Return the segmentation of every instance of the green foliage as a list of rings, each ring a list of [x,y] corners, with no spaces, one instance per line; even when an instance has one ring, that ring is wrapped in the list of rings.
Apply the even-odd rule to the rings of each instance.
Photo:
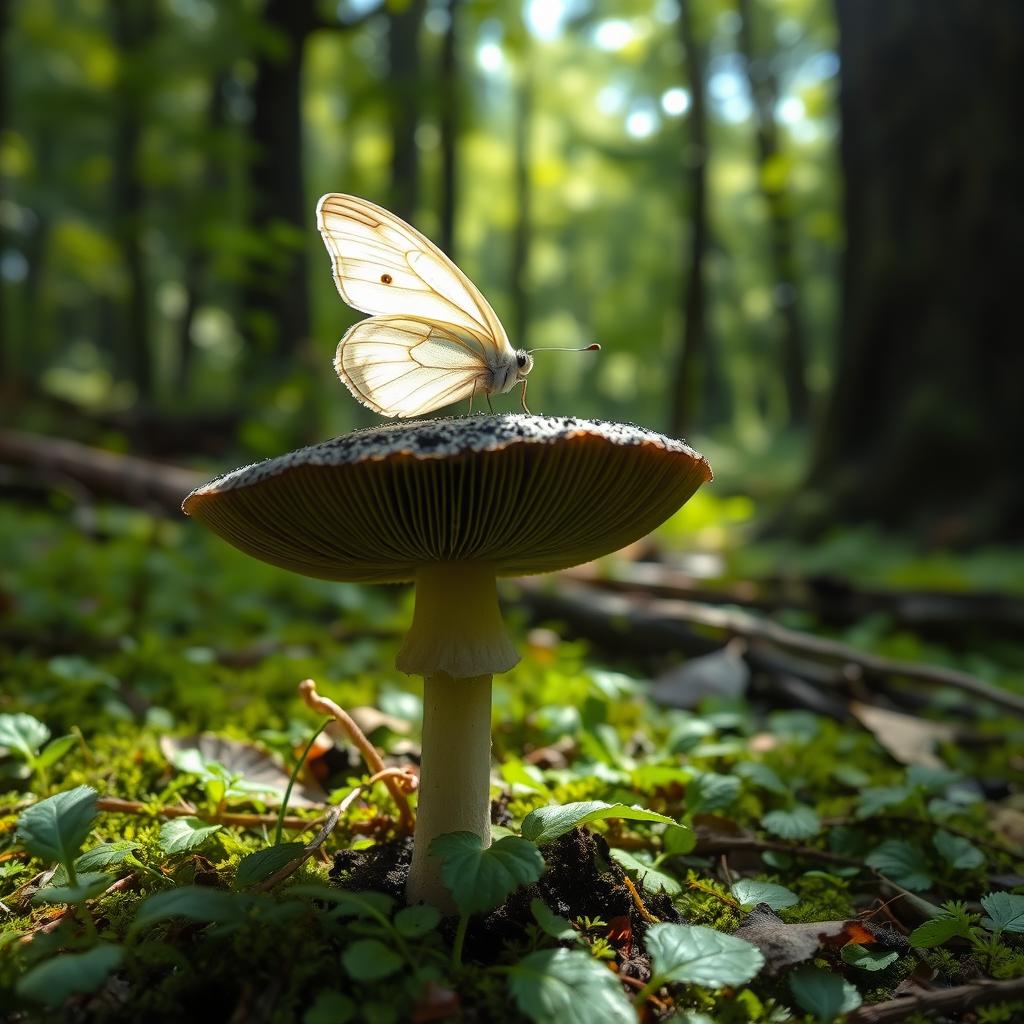
[[[988,915],[983,921],[984,926],[995,931],[1004,931],[1018,933],[1024,933],[1024,895],[1001,892],[995,892],[983,896],[981,900],[982,907]]]
[[[840,976],[812,967],[803,967],[789,975],[789,986],[799,1005],[820,1021],[831,1022],[841,1014],[855,1010],[861,1003],[861,999],[855,987]]]
[[[799,901],[799,896],[787,888],[778,884],[747,879],[742,879],[731,885],[731,891],[744,909],[750,909],[760,903],[765,903],[774,910],[779,910],[795,906]]]
[[[171,819],[162,826],[160,832],[160,846],[166,854],[182,854],[200,848],[205,845],[212,836],[220,830],[221,826],[205,824],[201,819],[189,816]]]
[[[440,859],[442,877],[462,915],[468,915],[492,909],[500,904],[519,886],[531,884],[539,878],[544,866],[543,857],[535,844],[519,837],[506,836],[484,850],[479,836],[470,832],[459,832],[437,837],[431,844],[431,855]]]
[[[112,970],[116,968],[123,958],[122,947],[108,943],[99,943],[86,952],[60,954],[33,967],[19,981],[17,987],[18,995],[53,1008],[60,1006],[71,994],[91,993],[102,984]]]
[[[536,951],[508,969],[508,988],[520,1011],[535,1024],[635,1024],[635,1014],[613,974],[586,953],[568,949]]]
[[[557,806],[540,807],[527,815],[522,824],[522,837],[541,846],[579,826],[609,819],[652,822],[659,822],[679,827],[673,819],[665,815],[636,806],[629,806],[622,804],[610,804],[599,801],[586,801]]]
[[[17,837],[32,854],[47,862],[57,862],[65,866],[70,876],[73,870],[72,866],[97,814],[95,789],[83,785],[71,790],[59,793],[35,804],[23,813],[18,821]]]
[[[672,924],[656,924],[648,929],[645,939],[646,948],[652,959],[654,976],[660,983],[673,982],[690,983],[714,988],[743,985],[754,977],[764,964],[764,957],[756,947],[743,940],[706,927]],[[648,988],[654,987],[653,979]]]

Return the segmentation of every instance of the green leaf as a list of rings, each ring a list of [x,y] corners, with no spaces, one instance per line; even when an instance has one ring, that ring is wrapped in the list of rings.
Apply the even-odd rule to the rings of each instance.
[[[76,885],[51,885],[39,889],[32,898],[33,904],[72,904],[96,897],[108,888],[112,881],[109,876],[101,872],[84,872],[77,874]]]
[[[189,816],[169,820],[160,827],[159,846],[168,854],[177,854],[200,848],[206,843],[213,834],[220,830],[222,826],[218,824],[207,824],[198,818]]]
[[[611,804],[600,801],[585,801],[575,803],[542,807],[530,812],[523,821],[521,833],[523,838],[537,844],[542,845],[570,831],[574,828],[591,822],[613,818],[629,820],[657,822],[676,825],[675,820],[665,815],[636,806],[629,806],[621,803]]]
[[[535,844],[519,837],[507,836],[484,850],[479,836],[470,832],[457,832],[437,837],[430,845],[430,854],[442,860],[441,876],[450,891],[461,914],[470,914],[489,910],[499,905],[519,886],[531,884],[539,879],[544,867],[543,857]]]
[[[142,847],[140,843],[128,840],[118,840],[101,844],[87,851],[77,858],[75,865],[76,872],[99,870],[122,862]]]
[[[132,929],[138,929],[169,918],[182,917],[192,921],[204,923],[239,924],[244,919],[252,903],[252,898],[207,887],[194,885],[181,887],[152,895],[141,904],[132,925]]]
[[[28,762],[34,760],[37,752],[50,737],[50,731],[46,725],[27,713],[0,714],[0,747],[4,747]]]
[[[691,828],[677,824],[666,828],[662,836],[663,853],[673,856],[690,854],[695,848],[697,840],[696,832]]]
[[[418,938],[436,929],[441,919],[441,915],[435,907],[425,904],[403,908],[395,915],[394,922],[395,927],[401,935],[407,938]]]
[[[760,950],[749,942],[707,927],[664,923],[651,926],[646,932],[645,945],[653,961],[653,973],[666,981],[696,984],[713,988],[743,985],[752,979],[764,965],[764,958]]]
[[[644,889],[652,893],[664,892],[670,895],[678,895],[682,890],[682,886],[678,880],[666,873],[654,867],[649,863],[624,850],[613,848],[610,853],[614,861],[629,874],[632,879],[642,885]]]
[[[937,917],[923,923],[912,932],[909,937],[910,944],[917,948],[930,948],[941,945],[954,936],[966,936],[968,932],[968,925],[962,920],[952,917]]]
[[[789,788],[776,772],[762,762],[748,761],[737,765],[735,770],[737,775],[749,782],[774,794],[786,797],[790,792]]]
[[[356,981],[376,981],[392,975],[402,967],[402,958],[382,942],[375,939],[362,939],[354,942],[345,949],[342,955],[342,962],[349,975]]]
[[[48,798],[27,809],[18,820],[17,836],[30,852],[44,861],[66,864],[73,862],[90,830],[97,813],[95,789],[83,785]]]
[[[350,998],[335,990],[321,990],[317,995],[312,1004],[303,1017],[303,1024],[346,1024],[354,1018],[356,1011],[356,1005]]]
[[[895,951],[884,953],[869,950],[861,944],[849,943],[842,947],[841,954],[843,960],[848,964],[863,970],[874,972],[882,970],[894,963],[899,957],[899,953]]]
[[[636,1015],[614,974],[587,953],[577,950],[561,948],[531,953],[508,970],[508,987],[517,1007],[534,1024],[636,1024]]]
[[[60,760],[77,742],[77,737],[70,734],[52,739],[34,760],[37,768],[47,769]]]
[[[43,962],[30,969],[18,982],[16,988],[19,995],[51,1007],[58,1007],[72,994],[93,992],[100,986],[112,970],[119,965],[123,957],[122,947],[101,941],[90,950],[82,953],[64,953]]]
[[[748,910],[760,903],[767,903],[774,911],[794,906],[800,901],[796,893],[781,885],[748,879],[741,879],[732,885],[731,891],[733,895],[739,902],[744,910]]]
[[[982,906],[989,916],[982,921],[983,926],[993,931],[1006,931],[1016,933],[1024,933],[1024,895],[1011,894],[1006,892],[995,892],[982,897],[981,902]]]
[[[709,772],[704,772],[691,779],[687,786],[685,801],[686,810],[691,814],[703,813],[728,809],[739,796],[742,786],[741,780],[737,777]]]
[[[569,920],[555,913],[539,898],[533,898],[530,905],[531,913],[543,931],[550,936],[560,941],[573,941],[578,937]]]
[[[872,787],[866,788],[861,792],[855,816],[860,819],[867,819],[886,809],[900,806],[912,797],[915,792],[914,787],[904,785]]]
[[[289,842],[261,849],[242,858],[238,863],[234,884],[236,889],[243,889],[264,880],[301,855],[306,847],[300,842]]]
[[[802,804],[795,804],[792,808],[771,811],[761,819],[761,824],[768,832],[788,840],[802,840],[811,838],[819,833],[821,826],[819,817],[812,807]]]
[[[822,1021],[830,1022],[843,1013],[847,1013],[857,1008],[861,1002],[861,998],[855,987],[840,976],[812,967],[803,967],[789,975],[789,986],[799,1005]]]
[[[953,835],[941,829],[933,837],[932,842],[936,849],[947,863],[954,869],[971,870],[984,866],[986,859],[982,851],[967,839],[963,837]]]
[[[865,858],[864,862],[907,889],[914,891],[929,889],[933,880],[921,866],[926,859],[919,847],[905,840],[891,839],[882,843]]]

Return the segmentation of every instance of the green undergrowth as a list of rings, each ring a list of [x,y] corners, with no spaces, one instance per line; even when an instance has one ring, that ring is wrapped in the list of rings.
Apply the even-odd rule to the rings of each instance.
[[[0,509],[0,948],[0,1012],[17,1021],[256,1019],[313,1024],[431,1020],[570,1022],[832,1020],[862,1003],[890,999],[910,977],[924,989],[1024,977],[1022,724],[1007,713],[971,707],[968,742],[940,738],[927,753],[902,763],[861,725],[757,701],[710,699],[691,711],[660,708],[647,699],[647,666],[604,668],[584,646],[517,628],[524,662],[494,684],[494,843],[488,851],[459,833],[438,846],[461,913],[452,919],[403,904],[400,892],[343,890],[330,872],[336,853],[351,865],[371,853],[399,849],[398,808],[342,739],[331,732],[299,775],[279,845],[275,822],[290,771],[323,719],[302,704],[295,685],[307,676],[344,707],[385,713],[364,723],[392,765],[414,763],[421,708],[420,688],[391,667],[411,606],[409,591],[319,583],[261,566],[192,528],[114,509],[76,510],[59,506],[43,513]],[[274,885],[267,884],[314,839],[327,805],[334,805],[364,787],[311,857]],[[608,889],[602,899],[556,887],[574,858]],[[926,717],[962,726],[967,712],[949,693],[935,692]],[[1013,1020],[1024,1004],[998,1000],[976,1011],[980,1021]]]

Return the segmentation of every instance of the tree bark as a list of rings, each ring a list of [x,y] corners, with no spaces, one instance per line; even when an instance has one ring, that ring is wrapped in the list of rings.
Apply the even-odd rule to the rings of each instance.
[[[440,217],[439,245],[452,260],[456,261],[455,234],[458,177],[457,148],[459,128],[459,84],[460,70],[458,60],[458,19],[460,14],[461,0],[447,0],[446,8],[448,20],[442,41],[439,84],[440,96],[440,114],[439,119],[441,164]]]
[[[291,0],[267,0],[262,18],[277,34],[277,45],[265,49],[257,59],[252,96],[254,112],[250,130],[253,151],[249,171],[249,227],[261,245],[267,247],[267,256],[251,266],[244,299],[249,331],[263,353],[271,352],[278,364],[294,358],[304,347],[309,335],[311,321],[306,287],[307,273],[303,233],[307,225],[302,134],[301,75],[305,41],[317,23],[315,5]]]
[[[1024,176],[1024,135],[1019,131],[1024,103],[1024,7],[1016,0],[992,0],[981,7],[967,0],[888,2],[884,0],[836,0],[842,71],[840,104],[847,240],[843,276],[841,332],[834,388],[811,479],[828,496],[828,524],[837,519],[927,530],[928,540],[951,543],[1023,536],[1024,528],[1024,476],[1020,472],[1020,440],[1024,435],[1024,347],[1021,343],[1020,255],[1024,248],[1024,206],[1018,196]]]
[[[758,52],[756,19],[768,16],[766,11],[756,12],[756,0],[738,0],[741,17],[739,36],[756,122],[759,185],[767,212],[773,275],[773,301],[781,326],[782,369],[790,423],[796,427],[807,421],[810,403],[806,377],[806,346],[799,300],[798,271],[793,239],[792,204],[784,176],[778,172],[781,150],[775,109],[779,96],[779,84],[769,56]]]
[[[391,135],[392,139],[390,203],[391,211],[408,222],[414,222],[419,193],[419,158],[416,133],[420,120],[423,87],[419,38],[426,6],[425,0],[409,0],[404,5],[388,5],[388,49],[390,73],[388,83],[391,102]]]
[[[119,314],[118,361],[135,386],[139,402],[148,403],[155,394],[144,247],[142,243],[145,212],[145,191],[138,167],[139,147],[145,115],[143,77],[140,72],[146,57],[139,52],[153,36],[155,8],[144,0],[126,0],[112,5],[114,34],[120,54],[121,71],[116,90],[116,119],[114,131],[114,162],[111,198],[114,228],[127,281],[124,305]]]
[[[691,104],[685,127],[683,172],[684,202],[689,210],[690,229],[684,254],[685,283],[682,295],[683,333],[674,376],[671,407],[669,411],[670,432],[678,436],[684,435],[698,421],[702,383],[705,376],[707,337],[704,265],[709,245],[709,228],[707,202],[707,168],[708,146],[706,88],[707,47],[696,33],[691,0],[679,0],[679,27],[691,98]]]

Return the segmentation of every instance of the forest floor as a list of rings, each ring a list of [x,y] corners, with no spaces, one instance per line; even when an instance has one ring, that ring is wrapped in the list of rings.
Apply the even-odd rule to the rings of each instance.
[[[0,1012],[13,1021],[353,1021],[705,1022],[944,1020],[998,1023],[1024,1019],[1024,678],[1019,596],[978,593],[977,581],[1010,579],[1015,567],[999,553],[913,562],[876,539],[846,535],[810,556],[756,544],[723,569],[694,575],[705,556],[619,561],[554,580],[510,585],[504,596],[524,661],[494,683],[494,843],[487,852],[457,839],[442,854],[457,872],[458,919],[404,904],[401,890],[410,847],[401,807],[333,721],[315,741],[283,814],[278,814],[292,769],[326,719],[298,694],[303,679],[345,708],[383,754],[400,788],[414,786],[421,707],[418,684],[391,668],[411,607],[410,591],[312,582],[253,562],[193,526],[120,508],[56,503],[47,510],[0,506]],[[666,532],[667,543],[730,518],[729,506],[696,507]],[[841,573],[821,575],[826,554]]]

